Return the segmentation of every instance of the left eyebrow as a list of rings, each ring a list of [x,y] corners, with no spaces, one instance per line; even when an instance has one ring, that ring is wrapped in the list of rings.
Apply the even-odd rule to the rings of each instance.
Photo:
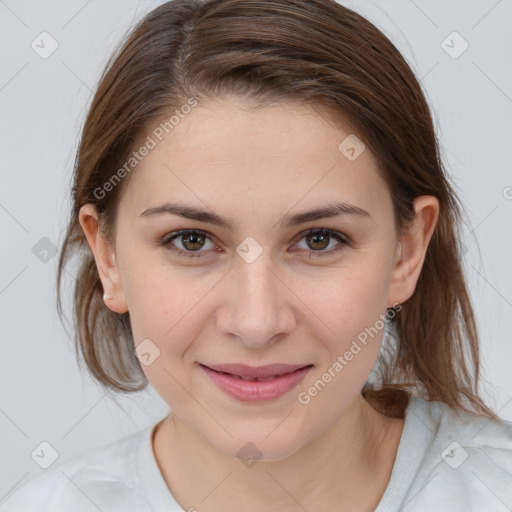
[[[281,228],[292,227],[305,223],[309,221],[342,216],[353,216],[371,219],[369,212],[357,206],[344,202],[337,202],[326,206],[284,217],[280,222]],[[199,209],[193,206],[180,205],[171,203],[166,203],[159,206],[147,209],[139,215],[142,217],[152,217],[164,214],[170,214],[179,216],[188,219],[207,223],[231,230],[231,231],[239,224],[229,219],[211,212]]]
[[[353,216],[371,219],[371,216],[369,212],[357,206],[344,202],[337,202],[326,206],[317,208],[310,211],[306,211],[283,218],[281,222],[281,227],[289,227],[298,225],[309,221],[327,218],[346,216]]]

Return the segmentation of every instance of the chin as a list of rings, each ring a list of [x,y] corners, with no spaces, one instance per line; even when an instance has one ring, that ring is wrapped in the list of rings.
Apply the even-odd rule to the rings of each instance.
[[[232,438],[224,437],[224,442],[219,442],[218,438],[209,440],[209,442],[219,450],[227,455],[240,459],[242,463],[246,461],[248,467],[259,461],[278,461],[288,458],[293,455],[304,446],[304,439],[298,434],[291,433],[288,425],[288,429],[284,425],[278,427],[273,433],[271,429],[262,426],[256,433],[252,427],[252,433],[248,432],[249,429],[241,428],[239,430],[231,429]],[[277,431],[282,428],[281,432]]]

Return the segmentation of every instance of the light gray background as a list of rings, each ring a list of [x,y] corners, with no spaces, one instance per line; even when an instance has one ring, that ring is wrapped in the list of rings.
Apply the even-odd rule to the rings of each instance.
[[[69,205],[68,198],[74,157],[85,113],[104,63],[126,29],[161,1],[94,0],[58,1],[0,0],[0,46],[2,55],[0,73],[0,227],[0,318],[2,333],[0,368],[0,499],[44,471],[31,459],[31,452],[45,440],[60,454],[53,468],[75,456],[152,425],[167,413],[167,406],[153,390],[112,401],[77,365],[71,341],[58,321],[55,305],[56,255],[44,264],[31,250],[45,236],[57,246],[61,244]],[[359,0],[341,2],[366,16],[389,36],[407,58],[426,90],[434,115],[446,164],[470,215],[465,230],[467,272],[481,336],[483,372],[489,388],[484,396],[499,415],[512,421],[512,267],[512,152],[512,74],[510,64],[512,51],[512,0],[427,0],[389,0],[372,2]],[[51,56],[43,60],[30,46],[42,31],[48,31],[60,46]],[[470,46],[456,59],[447,54],[443,46],[452,46],[451,53],[461,48],[461,41],[448,36],[456,30]]]

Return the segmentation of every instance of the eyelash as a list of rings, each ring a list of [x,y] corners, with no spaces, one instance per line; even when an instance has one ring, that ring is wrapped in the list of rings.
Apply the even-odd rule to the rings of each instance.
[[[200,254],[207,251],[184,251],[175,247],[172,243],[173,240],[187,234],[195,234],[203,236],[210,239],[209,235],[207,232],[197,229],[192,230],[183,230],[171,233],[166,235],[159,240],[159,245],[165,246],[167,250],[181,257],[202,257]],[[312,234],[325,234],[341,243],[335,248],[328,251],[311,251],[311,255],[308,257],[321,257],[331,255],[338,252],[347,246],[351,246],[350,241],[339,233],[328,229],[320,228],[313,228],[301,234],[302,236],[297,243],[298,243],[304,238]]]

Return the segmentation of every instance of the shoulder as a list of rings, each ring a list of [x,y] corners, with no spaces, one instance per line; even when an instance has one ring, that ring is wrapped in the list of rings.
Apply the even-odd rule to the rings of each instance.
[[[143,439],[150,429],[145,429],[83,455],[76,457],[45,473],[36,477],[13,492],[0,506],[0,512],[62,512],[72,510],[88,511],[109,510],[122,510],[126,511],[137,510],[137,490],[136,455]]]
[[[492,420],[460,409],[455,409],[442,402],[431,402],[415,399],[410,413],[415,415],[419,430],[424,432],[427,441],[422,461],[417,473],[411,494],[417,493],[418,505],[426,506],[430,500],[433,506],[442,502],[451,510],[483,510],[489,507],[494,510],[505,505],[512,508],[512,422],[500,418]]]
[[[491,419],[459,409],[453,408],[442,402],[437,401],[429,402],[416,399],[416,406],[414,410],[419,417],[435,436],[435,441],[432,445],[437,448],[445,445],[451,449],[441,454],[445,458],[460,456],[456,453],[460,448],[488,454],[493,458],[493,462],[502,466],[505,471],[512,471],[512,422],[501,418]]]

